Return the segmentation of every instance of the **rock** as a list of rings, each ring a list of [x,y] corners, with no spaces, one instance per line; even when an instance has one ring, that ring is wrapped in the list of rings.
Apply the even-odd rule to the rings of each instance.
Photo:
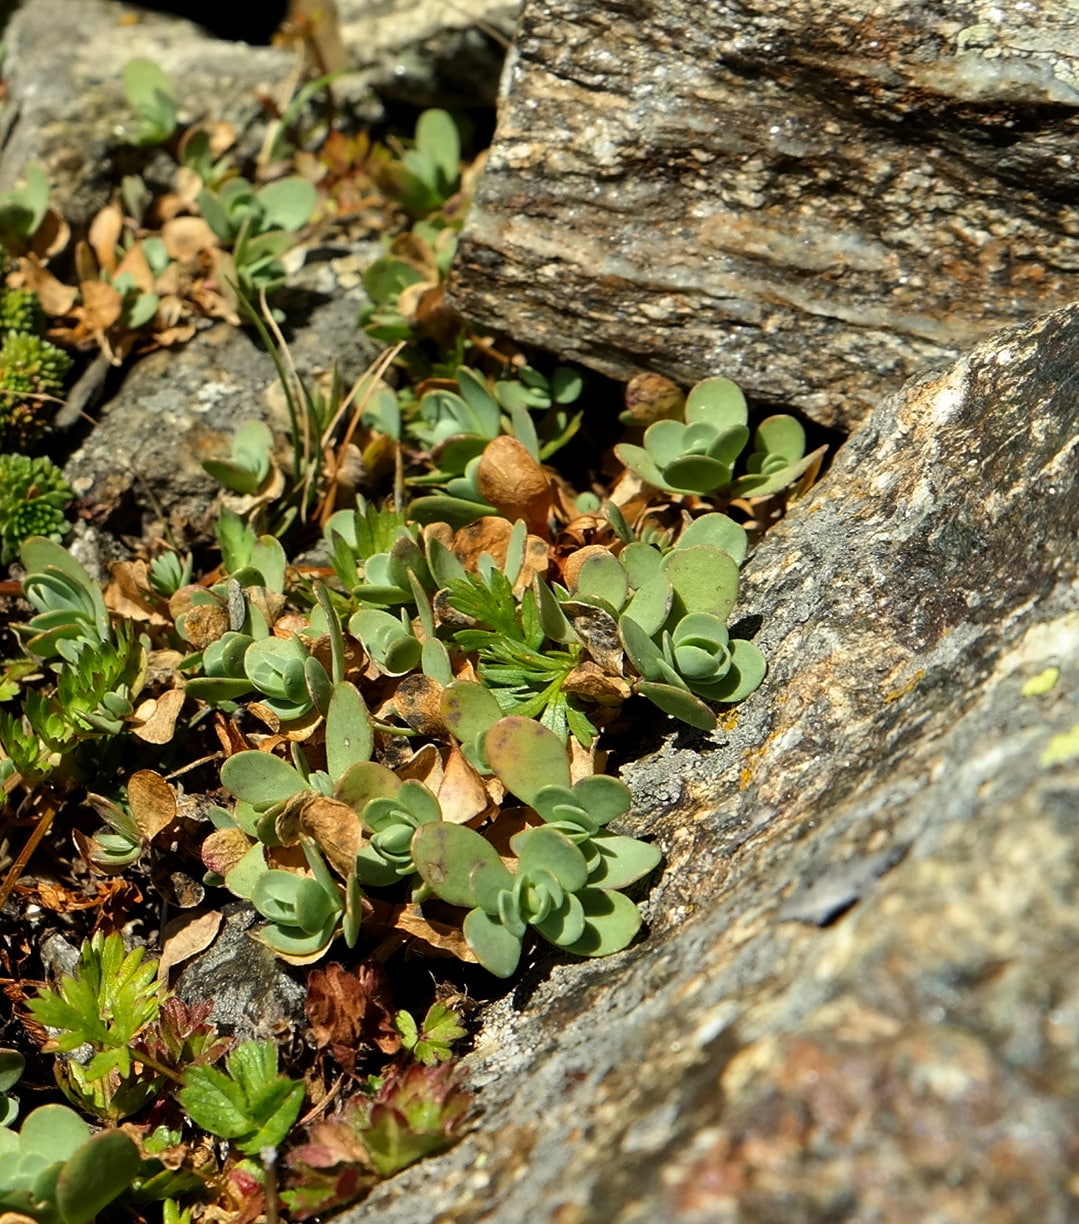
[[[238,132],[237,156],[242,160],[257,153],[263,136],[265,113],[255,90],[273,93],[296,62],[293,54],[282,48],[246,46],[212,39],[187,23],[165,15],[143,13],[135,24],[121,24],[123,9],[107,0],[26,0],[5,30],[8,105],[2,118],[5,131],[0,165],[0,191],[10,190],[28,162],[40,162],[53,185],[53,205],[76,231],[85,226],[111,198],[124,173],[154,172],[154,151],[133,148],[126,141],[135,121],[123,94],[122,66],[133,58],[148,57],[165,70],[175,85],[181,123],[226,119]],[[63,30],[62,72],[57,70],[57,30]]]
[[[687,0],[527,0],[519,24],[494,145],[471,212],[450,292],[459,310],[479,322],[619,377],[647,368],[689,384],[709,374],[727,374],[755,397],[797,408],[824,425],[850,428],[912,373],[949,360],[1006,324],[1033,317],[1079,297],[1079,159],[1079,78],[1073,6],[1064,0],[989,7],[966,0],[943,6],[928,0],[888,0],[865,8],[828,0],[704,5]]]
[[[456,0],[450,5],[441,0],[338,0],[342,37],[355,62],[381,96],[414,106],[491,106],[495,102],[508,41],[513,32],[519,8],[518,0]]]
[[[85,440],[64,465],[69,481],[92,517],[114,533],[137,536],[163,516],[174,540],[190,540],[211,532],[221,486],[202,469],[202,458],[228,458],[232,436],[245,419],[263,419],[284,437],[288,423],[271,357],[244,331],[219,323],[177,350],[159,350],[136,362]],[[307,319],[290,344],[300,375],[310,380],[337,365],[346,387],[368,366],[378,348],[357,325],[360,296],[344,293],[308,307]],[[281,451],[282,463],[291,462],[291,451]]]
[[[304,1023],[305,987],[290,976],[282,962],[264,945],[251,938],[249,932],[257,922],[257,916],[247,903],[232,903],[223,907],[224,922],[214,942],[186,966],[174,984],[174,992],[189,1006],[212,998],[214,1004],[209,1019],[224,1033],[241,1040],[286,1039]]]
[[[347,1224],[523,1220],[801,1224],[840,1220],[1074,1220],[1070,1162],[1079,1114],[1079,950],[1077,804],[1079,789],[1079,595],[1076,584],[1079,305],[1001,333],[941,373],[914,381],[884,402],[840,453],[821,485],[767,536],[746,566],[740,622],[770,657],[770,677],[708,737],[687,730],[624,772],[636,795],[629,831],[657,837],[668,863],[646,902],[649,935],[620,956],[578,964],[544,956],[488,1016],[468,1062],[481,1107],[473,1132],[455,1150],[400,1174],[343,1217]],[[805,902],[813,881],[842,885],[840,917]]]

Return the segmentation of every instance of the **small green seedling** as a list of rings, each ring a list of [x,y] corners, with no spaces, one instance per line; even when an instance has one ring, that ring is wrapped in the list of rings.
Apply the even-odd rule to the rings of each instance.
[[[420,1026],[409,1012],[402,1010],[395,1014],[393,1024],[401,1038],[403,1047],[419,1062],[426,1066],[447,1062],[453,1057],[452,1044],[466,1035],[467,1031],[460,1023],[457,1014],[445,1004],[436,1002],[428,1010]]]
[[[69,526],[64,510],[75,494],[58,468],[47,457],[30,458],[22,454],[0,454],[0,563],[8,564],[17,556],[22,544],[32,536],[42,536],[59,545]]]
[[[177,120],[176,104],[171,79],[154,61],[140,58],[129,61],[123,68],[122,74],[125,96],[137,119],[137,126],[132,135],[132,143],[143,146],[159,145],[167,141],[175,129]]]
[[[185,1086],[179,1094],[180,1103],[195,1123],[210,1133],[231,1141],[239,1151],[249,1155],[258,1155],[265,1147],[277,1147],[283,1142],[298,1117],[304,1098],[304,1084],[278,1074],[277,1051],[272,1042],[244,1041],[227,1054],[225,1071],[211,1066],[191,1067],[187,1073]]]

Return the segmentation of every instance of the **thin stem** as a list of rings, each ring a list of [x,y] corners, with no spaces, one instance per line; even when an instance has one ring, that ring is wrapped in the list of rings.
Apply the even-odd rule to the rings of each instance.
[[[22,873],[33,853],[49,829],[58,809],[55,800],[55,796],[50,790],[46,789],[38,793],[47,806],[34,827],[0,887],[0,911],[5,906]]]

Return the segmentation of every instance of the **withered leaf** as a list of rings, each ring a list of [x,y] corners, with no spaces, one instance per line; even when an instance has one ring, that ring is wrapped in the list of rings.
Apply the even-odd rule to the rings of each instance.
[[[128,779],[128,799],[131,812],[142,836],[149,842],[174,820],[176,815],[176,796],[172,786],[160,775],[151,770],[139,770]]]
[[[216,936],[222,921],[221,911],[213,910],[205,912],[188,911],[171,920],[162,931],[162,952],[159,960],[157,973],[160,980],[166,980],[170,969],[209,947]]]
[[[400,1037],[393,1025],[393,1008],[386,971],[376,960],[360,963],[353,974],[346,971],[340,963],[332,962],[323,970],[314,970],[309,975],[305,1011],[316,1046],[321,1049],[329,1047],[344,1070],[351,1072],[367,1050],[374,1046],[386,1054],[395,1054],[400,1047]]]

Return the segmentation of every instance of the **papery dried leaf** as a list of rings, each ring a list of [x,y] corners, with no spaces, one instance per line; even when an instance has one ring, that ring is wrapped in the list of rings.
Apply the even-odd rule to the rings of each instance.
[[[397,298],[396,305],[398,313],[408,322],[414,322],[419,309],[421,300],[438,286],[430,282],[418,282],[407,286],[401,290]]]
[[[333,1047],[338,1062],[342,1051],[352,1052],[341,1067],[351,1073],[364,1053],[364,1048],[377,1047],[383,1054],[392,1055],[401,1048],[400,1036],[393,1025],[394,1008],[386,971],[377,960],[359,964],[353,973],[346,971],[340,963],[332,962],[323,970],[315,970],[308,976],[305,1012],[317,1048]]]
[[[413,780],[419,781],[436,793],[443,776],[443,765],[442,756],[435,744],[426,744],[410,755],[406,761],[395,764],[394,771],[402,781]]]
[[[515,438],[503,435],[489,442],[482,455],[476,473],[476,483],[481,495],[511,521],[523,519],[533,532],[544,534],[553,493],[550,479],[523,444]]]
[[[149,567],[144,560],[114,562],[110,566],[111,579],[104,593],[104,600],[108,609],[124,619],[150,623],[155,626],[165,626],[169,620],[160,612],[157,599],[149,585]]]
[[[562,564],[562,570],[563,582],[572,593],[577,587],[580,571],[585,561],[594,556],[608,555],[609,550],[601,545],[592,544],[579,549],[566,557]]]
[[[154,886],[169,905],[184,910],[192,909],[202,904],[206,894],[206,890],[202,883],[183,871],[162,871],[160,862],[155,862],[151,875]]]
[[[459,927],[425,918],[417,905],[403,905],[394,909],[393,925],[418,945],[415,950],[426,956],[451,956],[469,963],[479,963]]]
[[[562,610],[595,662],[605,671],[619,677],[623,669],[623,650],[617,623],[611,615],[602,609],[589,604],[576,601],[567,601],[562,604]]]
[[[71,236],[71,229],[67,221],[52,208],[48,208],[43,216],[41,224],[30,239],[28,253],[37,257],[45,263],[66,248]]]
[[[69,316],[78,296],[78,289],[60,281],[40,263],[36,256],[30,255],[22,257],[18,260],[18,272],[8,277],[8,284],[14,287],[22,287],[33,291],[38,295],[43,311],[50,316]]]
[[[104,333],[118,321],[122,313],[123,305],[123,297],[114,286],[101,281],[84,281],[80,286],[82,303],[75,313],[80,313],[85,325],[95,333]]]
[[[189,911],[182,914],[167,923],[162,932],[162,951],[159,959],[157,973],[159,980],[167,980],[170,969],[203,951],[213,943],[222,923],[221,911],[212,910],[200,913]]]
[[[225,828],[216,830],[209,835],[202,844],[200,853],[202,861],[208,870],[224,876],[239,862],[252,846],[252,839],[239,828]]]
[[[142,293],[154,293],[155,279],[141,244],[137,243],[126,252],[116,268],[115,276],[119,277],[126,274],[131,276],[137,289]]]
[[[440,708],[443,685],[420,672],[405,677],[397,686],[394,698],[394,704],[399,715],[413,729],[427,735],[445,738],[445,725],[441,715]]]
[[[455,532],[451,550],[467,571],[475,572],[479,556],[486,552],[500,568],[504,566],[512,524],[505,518],[491,515],[482,517]]]
[[[465,758],[455,744],[447,750],[442,781],[435,792],[441,806],[443,819],[451,823],[464,824],[476,819],[493,806],[483,779]]]
[[[127,786],[129,806],[140,833],[149,842],[176,818],[176,798],[174,789],[162,776],[151,770],[140,770],[130,776]]]
[[[167,690],[160,697],[142,702],[135,711],[130,727],[132,733],[144,742],[162,745],[171,742],[175,733],[176,722],[186,699],[186,694],[181,688]]]
[[[607,705],[619,705],[628,700],[631,694],[630,686],[621,677],[610,674],[593,662],[585,661],[571,671],[563,681],[562,690],[568,694],[576,695],[587,701]]]
[[[194,605],[185,615],[183,629],[185,638],[195,650],[202,650],[222,636],[230,627],[229,615],[226,609],[218,603]]]
[[[114,276],[117,268],[117,250],[124,228],[123,213],[118,204],[112,203],[100,210],[91,222],[87,235],[87,239],[94,253],[99,267],[109,273],[110,277]]]
[[[201,217],[187,216],[178,216],[166,221],[162,228],[160,235],[170,258],[183,262],[194,260],[204,251],[212,251],[218,247],[218,240],[212,229]]]
[[[364,842],[363,831],[356,813],[344,802],[320,795],[314,795],[303,807],[300,817],[300,829],[313,837],[328,860],[342,877],[347,877],[354,866],[356,857]]]
[[[235,723],[218,711],[214,715],[214,731],[226,757],[251,748],[253,745],[246,738]]]

